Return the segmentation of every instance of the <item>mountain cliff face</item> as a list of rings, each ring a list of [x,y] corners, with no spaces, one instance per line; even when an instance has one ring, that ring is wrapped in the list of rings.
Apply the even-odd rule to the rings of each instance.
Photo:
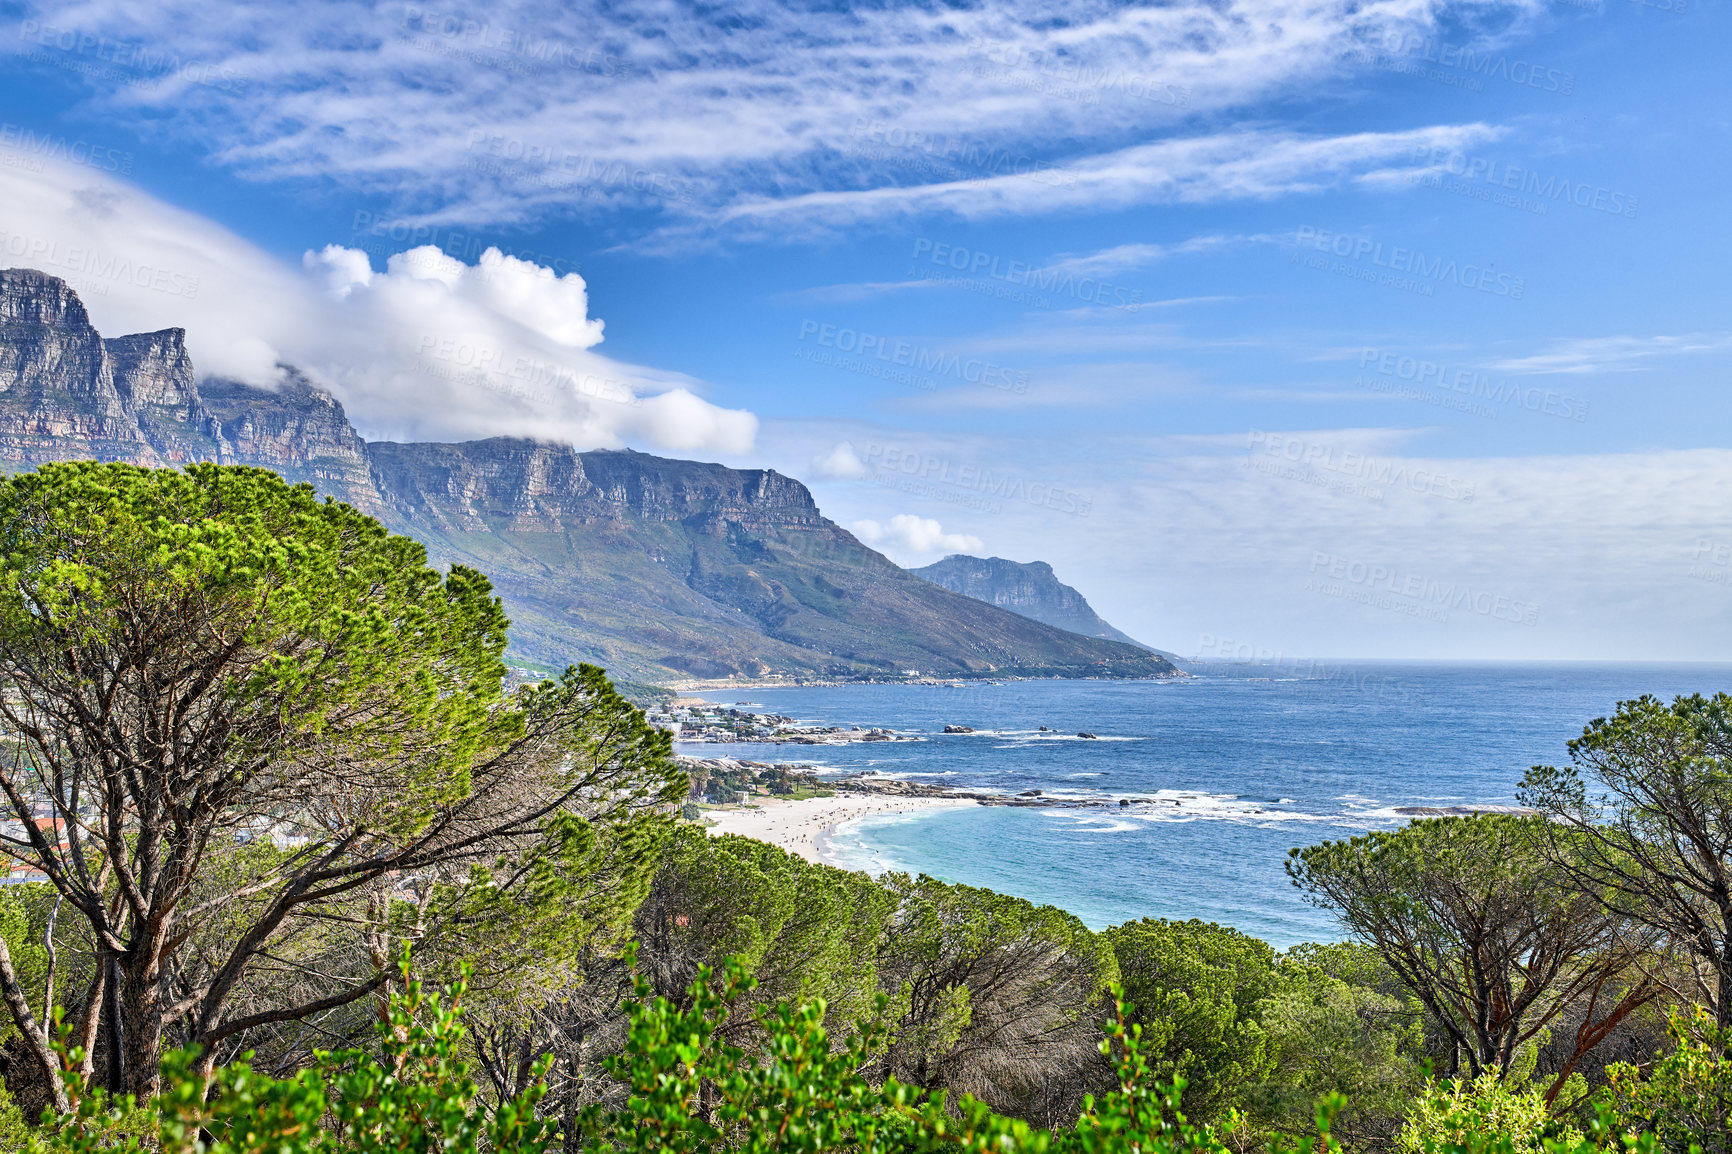
[[[65,282],[32,270],[0,271],[0,467],[15,471],[51,460],[96,458],[163,467],[203,460],[264,466],[362,509],[425,544],[434,562],[469,564],[492,577],[510,615],[513,658],[546,669],[591,660],[639,681],[764,675],[864,677],[918,670],[925,674],[1142,677],[1174,675],[1171,664],[1135,646],[1077,634],[948,590],[907,573],[823,516],[803,484],[769,470],[740,470],[625,451],[576,452],[568,447],[504,438],[453,444],[366,443],[350,425],[340,403],[291,368],[272,391],[220,379],[197,380],[180,328],[103,340]]]
[[[1085,636],[1107,639],[1148,649],[1099,617],[1079,591],[1059,581],[1047,562],[1020,563],[1000,558],[980,558],[957,554],[925,567],[910,570],[913,574],[962,595],[985,601],[1010,611]]]
[[[214,379],[198,384],[180,327],[103,340],[74,292],[58,278],[32,270],[0,270],[0,463],[15,469],[51,460],[82,459],[116,460],[161,467],[204,460],[262,465],[375,513],[380,505],[369,474],[365,443],[351,427],[339,403],[291,369],[274,392]]]
[[[72,454],[113,460],[130,454],[138,429],[121,392],[132,384],[131,369],[146,377],[150,370],[132,362],[121,366],[95,331],[81,302],[64,282],[36,271],[5,273],[6,281],[0,288],[0,449],[0,459],[11,461],[60,459]]]

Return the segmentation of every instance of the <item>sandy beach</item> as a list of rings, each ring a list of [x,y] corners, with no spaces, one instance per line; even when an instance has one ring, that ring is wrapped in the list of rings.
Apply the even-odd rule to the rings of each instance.
[[[765,841],[796,854],[813,863],[840,865],[827,854],[827,832],[838,824],[863,816],[908,814],[920,810],[966,807],[980,803],[965,799],[903,797],[863,794],[839,793],[832,797],[795,800],[761,797],[754,799],[755,808],[707,810],[705,816],[715,823],[709,830],[712,835],[733,834]]]

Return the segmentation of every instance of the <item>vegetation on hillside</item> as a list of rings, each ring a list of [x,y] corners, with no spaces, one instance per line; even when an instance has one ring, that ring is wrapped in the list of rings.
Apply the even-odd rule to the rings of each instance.
[[[0,482],[0,783],[14,884],[0,890],[0,1149],[302,1152],[979,1151],[1071,1154],[1275,1151],[1726,1151],[1731,1143],[1732,697],[1629,701],[1571,743],[1569,768],[1535,767],[1522,788],[1538,815],[1446,818],[1293,851],[1293,881],[1339,917],[1349,940],[1280,952],[1229,927],[1148,919],[1095,933],[1064,911],[925,877],[851,874],[675,821],[689,788],[666,739],[592,667],[508,690],[502,610],[480,573],[431,570],[417,544],[259,469],[67,464]]]

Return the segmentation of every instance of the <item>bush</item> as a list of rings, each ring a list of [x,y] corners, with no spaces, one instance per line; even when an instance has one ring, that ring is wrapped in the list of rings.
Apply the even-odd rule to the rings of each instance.
[[[1732,1149],[1732,1061],[1728,1033],[1717,1028],[1707,1012],[1698,1006],[1689,1015],[1673,1015],[1669,1030],[1677,1047],[1656,1063],[1648,1078],[1642,1079],[1637,1068],[1623,1063],[1608,1068],[1610,1083],[1607,1096],[1624,1128],[1649,1134],[1667,1151],[1701,1150],[1706,1154],[1719,1154]]]
[[[621,1108],[587,1107],[568,1136],[535,1115],[542,1083],[488,1111],[459,1055],[464,1038],[460,982],[447,1000],[424,994],[416,981],[392,999],[378,1028],[378,1053],[320,1053],[317,1066],[289,1079],[269,1078],[242,1060],[218,1069],[209,1085],[196,1073],[194,1052],[173,1050],[163,1064],[163,1093],[144,1106],[100,1092],[79,1096],[74,1111],[54,1120],[30,1143],[34,1154],[137,1154],[148,1149],[170,1154],[424,1154],[547,1154],[556,1141],[597,1154],[816,1154],[825,1151],[894,1154],[1228,1154],[1212,1132],[1187,1121],[1178,1108],[1183,1082],[1158,1086],[1142,1053],[1142,1031],[1119,1013],[1100,1046],[1103,1055],[1117,1054],[1115,1087],[1097,1101],[1090,1097],[1075,1128],[1053,1133],[995,1113],[966,1094],[954,1103],[889,1079],[875,1086],[861,1072],[882,1042],[870,1028],[833,1047],[825,1028],[823,1002],[762,1008],[755,1015],[769,1041],[761,1058],[727,1045],[721,1026],[753,984],[740,959],[729,959],[719,986],[707,967],[686,993],[687,1008],[652,994],[640,977],[625,1051],[610,1063],[611,1075],[629,1085],[630,1097]],[[1291,1145],[1292,1154],[1334,1148],[1325,1137]]]
[[[1508,1154],[1543,1154],[1545,1137],[1552,1137],[1576,1146],[1583,1138],[1577,1130],[1553,1124],[1542,1091],[1532,1086],[1511,1085],[1489,1071],[1472,1080],[1459,1079],[1433,1085],[1415,1104],[1398,1138],[1396,1147],[1407,1154],[1418,1154],[1477,1138],[1503,1137],[1508,1141]]]
[[[245,1059],[217,1068],[209,1086],[195,1071],[196,1050],[173,1050],[164,1057],[161,1095],[142,1105],[129,1096],[116,1099],[104,1091],[82,1094],[76,1077],[65,1078],[74,1110],[48,1124],[32,1144],[33,1154],[131,1154],[149,1149],[168,1154],[314,1154],[442,1151],[451,1154],[486,1150],[494,1154],[544,1154],[558,1138],[554,1125],[535,1116],[542,1090],[539,1082],[527,1093],[487,1111],[459,1055],[465,1035],[459,1007],[465,984],[453,986],[448,1004],[437,995],[424,995],[419,982],[407,981],[405,991],[393,997],[377,1030],[381,1042],[377,1056],[359,1051],[319,1052],[316,1067],[287,1080],[260,1074]]]

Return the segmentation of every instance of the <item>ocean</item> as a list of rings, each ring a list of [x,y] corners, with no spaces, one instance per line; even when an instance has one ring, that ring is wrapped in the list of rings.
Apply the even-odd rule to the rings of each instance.
[[[1164,682],[1054,681],[749,689],[704,693],[713,702],[745,702],[804,721],[891,728],[923,740],[826,747],[753,744],[680,744],[681,753],[812,764],[824,775],[865,772],[960,788],[1016,794],[1033,788],[1055,798],[1150,799],[1127,808],[972,807],[849,822],[830,837],[831,852],[849,869],[905,871],[992,889],[1070,910],[1094,929],[1144,917],[1197,918],[1232,926],[1281,947],[1342,936],[1331,914],[1307,904],[1283,871],[1289,849],[1406,823],[1399,806],[1516,805],[1515,790],[1529,765],[1567,763],[1567,741],[1626,697],[1732,690],[1732,665],[1361,663],[1282,668],[1206,666],[1201,676]],[[972,726],[973,734],[943,735],[944,725]]]

